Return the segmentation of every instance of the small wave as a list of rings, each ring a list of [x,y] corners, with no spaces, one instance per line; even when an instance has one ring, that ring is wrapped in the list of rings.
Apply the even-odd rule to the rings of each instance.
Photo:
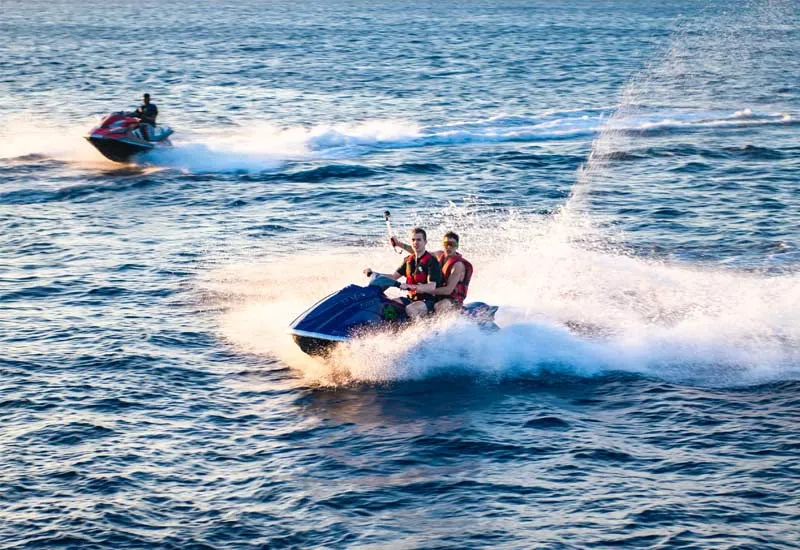
[[[394,166],[383,168],[389,172],[393,172],[417,174],[430,174],[442,172],[445,168],[441,165],[436,163],[405,163],[398,166]]]
[[[125,192],[134,189],[140,189],[160,185],[160,181],[150,177],[131,179],[115,180],[111,183],[93,183],[69,186],[52,190],[30,189],[21,189],[0,193],[0,204],[36,204],[43,203],[81,200],[91,201],[95,195],[102,194]]]
[[[25,288],[4,294],[0,296],[0,302],[24,301],[42,299],[46,299],[55,295],[72,292],[75,291],[68,286],[60,284],[51,284],[47,285],[41,285]]]
[[[108,437],[116,433],[113,429],[103,426],[85,422],[71,422],[65,425],[48,425],[42,428],[21,435],[17,439],[30,443],[43,443],[51,445],[75,445],[83,443],[89,440],[100,439]]]
[[[563,419],[553,416],[543,416],[527,421],[524,426],[528,428],[543,430],[564,431],[568,430],[570,428],[570,424]]]
[[[691,173],[691,174],[708,171],[714,169],[713,165],[708,163],[695,161],[689,161],[669,169],[670,172],[675,173]]]
[[[700,157],[706,159],[734,159],[757,160],[781,160],[787,158],[794,152],[789,149],[780,150],[767,147],[751,145],[733,147],[705,148],[690,144],[680,143],[678,144],[655,147],[636,147],[634,143],[630,149],[594,153],[594,158],[619,162],[636,162],[656,158]]]
[[[120,287],[114,286],[103,286],[90,289],[87,293],[87,295],[97,297],[107,297],[111,298],[126,294],[130,292],[128,289]]]
[[[749,160],[780,160],[786,158],[786,155],[782,151],[770,148],[751,145],[747,145],[743,147],[731,147],[723,149],[728,156],[734,158],[741,158]]]
[[[37,163],[42,161],[46,161],[51,160],[48,156],[42,154],[34,153],[24,154],[20,156],[4,159],[5,161],[10,162],[22,162],[26,163],[30,162]]]
[[[288,180],[296,182],[313,183],[321,182],[329,179],[352,178],[367,178],[375,175],[377,171],[365,166],[355,165],[334,164],[292,173],[285,176]]]
[[[260,224],[262,225],[257,225],[245,227],[244,230],[252,237],[262,237],[295,231],[294,227],[277,224]]]

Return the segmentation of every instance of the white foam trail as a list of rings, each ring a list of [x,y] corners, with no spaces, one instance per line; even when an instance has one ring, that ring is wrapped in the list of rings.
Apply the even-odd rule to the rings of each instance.
[[[136,158],[136,163],[148,166],[174,168],[194,173],[223,172],[261,172],[281,169],[287,162],[346,159],[365,155],[375,150],[479,143],[528,142],[569,139],[600,134],[595,142],[597,149],[613,135],[618,136],[630,131],[718,126],[780,124],[793,120],[789,113],[756,113],[746,109],[712,112],[660,112],[622,116],[619,112],[608,120],[602,112],[574,111],[544,113],[536,116],[503,115],[471,121],[456,121],[442,125],[425,127],[414,122],[390,119],[341,124],[283,128],[267,122],[255,122],[240,126],[230,126],[194,131],[177,128],[173,138],[174,148],[156,151]],[[0,158],[12,158],[35,154],[72,162],[108,162],[82,138],[99,120],[95,119],[64,128],[47,121],[39,121],[20,116],[10,122],[0,135]]]
[[[276,170],[286,164],[285,160],[275,157],[268,153],[250,153],[239,151],[235,149],[219,149],[198,143],[196,144],[178,144],[174,147],[157,150],[137,158],[135,162],[148,165],[180,169],[192,173],[229,173],[234,172],[255,173]]]
[[[615,132],[633,132],[641,130],[666,129],[677,129],[695,126],[702,127],[741,125],[763,125],[789,122],[793,117],[787,113],[753,113],[749,108],[736,111],[698,112],[658,112],[608,120],[600,113],[587,114],[583,111],[553,114],[539,117],[503,116],[469,122],[455,122],[443,125],[427,127],[395,121],[374,121],[363,124],[321,127],[309,133],[309,148],[319,156],[329,149],[352,148],[358,155],[371,148],[397,148],[480,143],[513,142],[517,141],[530,142],[565,139],[592,135],[610,128]]]
[[[391,271],[400,258],[385,247],[336,252],[335,260],[297,253],[268,263],[233,266],[210,273],[203,286],[215,293],[226,307],[220,323],[223,336],[238,349],[275,358],[297,369],[309,384],[334,384],[419,379],[455,372],[472,376],[505,378],[554,371],[586,377],[619,370],[686,383],[732,385],[800,378],[800,274],[774,276],[669,265],[605,251],[584,250],[565,237],[557,220],[516,216],[493,219],[482,216],[476,225],[465,225],[469,217],[448,218],[443,226],[430,229],[433,235],[451,225],[460,228],[464,252],[477,267],[469,298],[502,306],[497,320],[505,329],[490,335],[461,320],[444,319],[413,326],[400,335],[375,335],[341,347],[329,362],[302,356],[285,331],[293,318],[323,296],[361,278],[360,270],[367,265]],[[352,266],[351,272],[330,273],[331,264]]]

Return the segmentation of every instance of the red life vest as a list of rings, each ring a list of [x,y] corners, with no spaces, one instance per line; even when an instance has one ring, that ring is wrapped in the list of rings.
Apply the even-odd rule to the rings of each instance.
[[[442,266],[443,280],[443,286],[446,286],[449,281],[449,277],[454,267],[458,263],[462,263],[464,267],[465,271],[463,279],[456,285],[452,293],[448,296],[442,296],[445,298],[449,298],[456,302],[463,303],[468,293],[468,288],[473,272],[473,265],[459,254],[447,258],[443,251],[441,254],[437,254],[437,258]]]
[[[407,284],[423,284],[428,283],[429,267],[430,262],[438,261],[435,257],[426,251],[419,259],[417,263],[413,254],[405,257],[405,265],[406,269],[405,274]],[[413,299],[417,294],[415,290],[409,290],[409,296]],[[416,264],[414,269],[411,265]]]

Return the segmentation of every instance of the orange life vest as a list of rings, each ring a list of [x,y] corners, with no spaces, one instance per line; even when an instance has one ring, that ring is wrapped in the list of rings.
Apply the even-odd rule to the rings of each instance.
[[[463,303],[466,298],[470,281],[473,273],[473,265],[459,254],[453,256],[447,257],[442,253],[436,255],[442,267],[443,279],[443,286],[446,286],[449,281],[449,277],[455,265],[459,263],[463,264],[465,271],[463,279],[456,285],[452,293],[448,296],[441,296],[444,298],[449,298],[456,302]]]

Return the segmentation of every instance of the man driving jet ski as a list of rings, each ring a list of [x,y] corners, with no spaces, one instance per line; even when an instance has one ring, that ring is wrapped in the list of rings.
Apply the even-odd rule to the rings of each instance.
[[[132,115],[140,120],[140,126],[143,138],[148,141],[150,140],[155,128],[158,111],[156,105],[150,102],[150,94],[146,92],[143,96],[143,103]]]
[[[442,271],[438,260],[433,255],[426,251],[427,237],[426,233],[422,228],[416,227],[410,230],[411,244],[409,248],[412,253],[404,259],[403,263],[394,273],[384,275],[397,281],[400,277],[406,277],[406,283],[400,285],[400,288],[409,291],[408,297],[401,299],[408,317],[416,319],[434,311],[435,303],[434,291],[442,284]],[[371,276],[373,272],[370,268],[365,268],[364,273]]]

